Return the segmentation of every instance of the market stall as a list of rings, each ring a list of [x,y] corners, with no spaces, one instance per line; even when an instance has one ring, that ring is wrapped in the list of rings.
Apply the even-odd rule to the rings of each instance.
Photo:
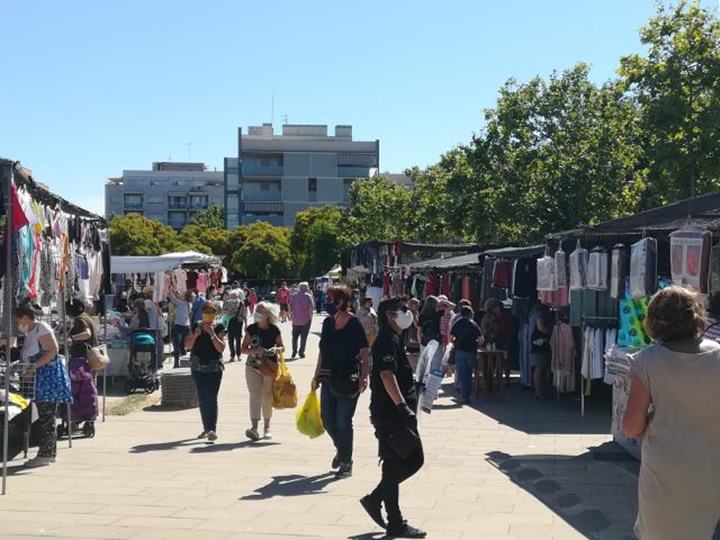
[[[110,250],[107,223],[103,218],[76,206],[49,191],[34,180],[30,172],[17,162],[0,158],[0,176],[4,206],[2,298],[2,331],[5,347],[0,367],[3,376],[2,405],[2,494],[6,493],[7,464],[18,430],[11,429],[15,420],[29,414],[28,427],[32,420],[34,405],[34,386],[18,375],[24,369],[12,354],[15,335],[12,319],[12,309],[22,301],[29,300],[43,309],[38,318],[48,323],[55,332],[61,355],[65,354],[68,332],[68,322],[65,312],[65,300],[78,300],[101,316],[105,310],[104,300],[110,286]],[[72,423],[70,404],[67,408],[67,423]],[[68,364],[62,355],[57,359],[69,370]],[[29,440],[25,430],[25,449]],[[67,440],[72,447],[72,432]]]

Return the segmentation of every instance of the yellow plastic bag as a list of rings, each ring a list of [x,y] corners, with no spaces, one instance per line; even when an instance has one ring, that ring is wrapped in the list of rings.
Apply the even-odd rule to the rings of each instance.
[[[278,368],[273,387],[273,407],[276,409],[281,409],[296,408],[298,399],[297,396],[296,386],[290,373],[284,361],[282,353],[279,357]]]
[[[316,393],[313,389],[307,396],[301,408],[297,411],[296,418],[296,424],[298,431],[302,434],[306,435],[312,439],[320,436],[324,433],[324,429],[321,417],[321,412],[320,403]]]

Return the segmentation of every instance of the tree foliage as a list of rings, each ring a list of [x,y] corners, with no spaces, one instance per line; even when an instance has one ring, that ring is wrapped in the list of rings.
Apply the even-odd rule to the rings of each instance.
[[[333,206],[325,206],[321,207],[313,207],[297,213],[292,238],[292,247],[295,257],[299,275],[314,276],[323,274],[339,260],[342,249],[350,244],[347,238],[344,228],[343,212],[340,208]]]
[[[231,253],[225,264],[230,268],[244,277],[258,279],[267,279],[287,277],[293,277],[295,266],[291,248],[291,237],[292,231],[288,228],[274,226],[265,222],[259,222],[238,227],[230,236]]]
[[[377,175],[372,178],[354,181],[350,191],[350,205],[346,217],[346,231],[348,239],[353,242],[371,241],[390,242],[409,239],[410,192],[404,187],[381,175]]]
[[[701,8],[698,2],[679,1],[674,7],[659,6],[658,14],[641,30],[641,42],[649,49],[646,57],[634,53],[622,58],[619,72],[624,86],[637,101],[641,112],[643,138],[641,142],[646,157],[649,182],[641,200],[643,208],[720,189],[720,65],[720,22],[714,14]]]
[[[197,212],[191,222],[191,224],[205,227],[213,229],[224,229],[225,225],[224,209],[220,206],[216,204],[213,204]]]
[[[138,214],[127,214],[129,215],[116,216],[111,220],[109,226],[112,249],[114,255],[144,256],[164,254],[175,251],[181,247],[176,233],[172,228],[157,221],[148,219]]]

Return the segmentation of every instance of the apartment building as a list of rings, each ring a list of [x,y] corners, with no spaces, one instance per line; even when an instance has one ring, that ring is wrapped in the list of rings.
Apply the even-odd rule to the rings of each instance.
[[[109,178],[105,188],[105,213],[108,218],[117,215],[137,213],[179,229],[191,221],[197,212],[213,204],[224,206],[224,171],[208,171],[204,163],[154,162],[151,170],[124,170],[121,177]]]
[[[283,125],[281,134],[275,134],[271,123],[258,126],[250,126],[246,135],[238,129],[238,157],[225,158],[224,171],[226,222],[228,228],[259,221],[290,227],[294,225],[296,213],[313,206],[344,205],[349,201],[349,188],[356,179],[369,177],[377,172],[379,165],[379,141],[353,141],[351,125],[336,125],[332,135],[328,135],[328,127],[324,125]]]

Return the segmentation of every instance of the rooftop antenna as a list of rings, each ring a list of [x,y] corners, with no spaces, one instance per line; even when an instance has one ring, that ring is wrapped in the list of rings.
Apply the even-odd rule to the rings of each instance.
[[[187,142],[186,145],[188,148],[188,162],[192,162],[191,155],[191,150],[192,144],[191,142]]]
[[[286,114],[284,114],[283,117],[284,124],[287,125],[288,123],[288,115]]]
[[[271,98],[271,124],[274,124],[274,93],[272,93]]]

